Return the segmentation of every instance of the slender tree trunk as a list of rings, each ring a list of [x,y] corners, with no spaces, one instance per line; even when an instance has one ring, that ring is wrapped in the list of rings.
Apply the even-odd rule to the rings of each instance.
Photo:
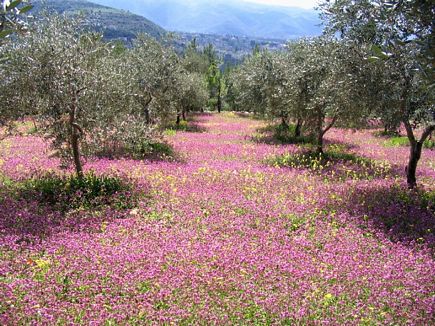
[[[151,122],[150,113],[148,108],[147,106],[144,110],[144,112],[146,124],[151,124]]]
[[[187,121],[186,116],[186,112],[183,108],[182,113],[182,119],[183,121]]]
[[[144,111],[145,120],[147,124],[151,124],[151,120],[149,108],[149,104],[150,104],[153,98],[152,97],[149,93],[148,95],[148,99],[144,100],[142,100],[142,103]]]
[[[222,107],[221,89],[221,81],[219,78],[218,89],[218,100],[217,104],[218,108],[218,113],[221,113]]]
[[[180,125],[181,119],[181,115],[179,112],[177,113],[176,124],[177,126]]]
[[[295,137],[297,138],[301,136],[302,123],[303,123],[302,119],[297,119],[297,121],[295,131]]]
[[[317,154],[323,154],[323,138],[324,134],[323,127],[324,118],[322,114],[319,111],[317,119],[317,148],[316,150]]]
[[[78,95],[74,94],[73,102],[72,103],[69,114],[70,134],[71,147],[73,152],[73,157],[76,173],[79,178],[83,178],[83,169],[80,157],[80,148],[79,141],[81,129],[76,123],[77,100],[77,96]]]
[[[289,127],[289,126],[287,122],[285,117],[283,115],[281,118],[281,127],[284,129],[288,129]]]
[[[417,185],[416,172],[419,161],[421,157],[423,145],[426,139],[431,136],[432,133],[435,129],[435,125],[428,126],[423,132],[422,137],[421,135],[420,141],[416,139],[411,125],[409,121],[405,119],[404,123],[408,138],[411,144],[410,149],[410,155],[407,167],[406,166],[407,184],[409,189],[414,189]]]
[[[36,122],[35,118],[32,118],[33,127],[36,132],[38,131],[37,123]]]

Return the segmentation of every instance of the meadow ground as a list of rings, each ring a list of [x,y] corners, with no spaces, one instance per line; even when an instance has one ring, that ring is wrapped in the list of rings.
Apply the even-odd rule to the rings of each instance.
[[[0,203],[0,324],[93,324],[97,325],[140,324],[336,324],[404,324],[427,325],[435,323],[434,199],[435,181],[435,150],[425,150],[418,171],[419,182],[424,190],[409,192],[404,184],[404,169],[408,153],[408,147],[388,147],[370,131],[333,130],[326,136],[329,151],[352,153],[352,157],[325,165],[311,164],[306,168],[291,158],[302,149],[297,145],[278,145],[264,141],[258,130],[264,122],[227,113],[220,115],[201,115],[196,118],[199,132],[168,132],[166,136],[179,157],[172,161],[97,160],[87,162],[85,169],[119,176],[132,182],[141,193],[137,207],[121,210],[109,207],[91,210],[82,208],[62,212],[13,191],[15,184],[43,171],[60,172],[58,159],[49,157],[49,148],[42,138],[30,135],[8,137],[0,143],[1,198]]]

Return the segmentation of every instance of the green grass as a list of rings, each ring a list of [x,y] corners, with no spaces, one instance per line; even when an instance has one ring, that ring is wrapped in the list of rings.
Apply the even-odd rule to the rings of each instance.
[[[134,159],[141,159],[145,158],[156,159],[167,159],[175,157],[175,153],[171,145],[167,144],[167,143],[154,140],[143,140],[131,145],[126,148],[126,155],[130,156]]]
[[[171,133],[176,133],[177,131],[188,132],[203,132],[204,130],[199,126],[195,124],[188,120],[189,121],[182,121],[181,120],[179,124],[174,123],[167,125],[164,134],[171,136],[173,134]]]
[[[135,198],[132,187],[123,180],[117,177],[104,175],[97,175],[92,172],[86,174],[81,178],[75,175],[65,176],[61,176],[53,174],[48,174],[30,179],[18,184],[19,192],[24,198],[36,199],[41,203],[53,206],[63,211],[80,208],[90,209],[106,205],[110,205],[116,208],[121,209],[133,208],[135,202]]]
[[[395,136],[397,137],[392,137],[384,142],[384,146],[389,147],[393,147],[410,146],[410,143],[408,137],[404,136]],[[426,140],[423,144],[423,148],[431,149],[435,149],[435,141],[433,140]]]
[[[313,143],[313,141],[312,137],[302,135],[300,136],[295,136],[296,129],[296,125],[291,124],[287,127],[282,125],[275,126],[274,131],[273,129],[274,134],[274,138],[281,142],[281,143],[288,144],[298,144]]]
[[[368,159],[364,158],[351,153],[347,153],[339,151],[331,150],[322,154],[314,152],[310,152],[293,154],[286,154],[274,157],[269,163],[275,166],[283,166],[295,168],[305,168],[313,170],[316,170],[327,165],[328,163],[340,161],[341,162],[350,162],[354,164],[366,165],[372,162]]]
[[[258,134],[254,138],[258,140],[265,139],[270,135],[273,141],[283,144],[313,144],[314,142],[313,137],[304,135],[299,136],[295,136],[296,125],[290,124],[289,126],[285,126],[281,124],[276,125],[272,124],[262,128],[258,129]]]

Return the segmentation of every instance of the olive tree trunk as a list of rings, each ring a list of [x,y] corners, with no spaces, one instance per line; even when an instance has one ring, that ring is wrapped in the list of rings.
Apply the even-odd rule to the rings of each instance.
[[[218,113],[221,113],[222,109],[222,105],[221,88],[221,79],[219,79],[218,88],[218,101],[217,103]]]
[[[73,100],[70,108],[69,117],[70,139],[73,157],[76,173],[79,178],[83,177],[83,169],[81,161],[80,146],[79,142],[80,136],[83,131],[80,126],[76,123],[77,101],[78,91],[73,96]]]
[[[297,138],[301,136],[302,125],[303,121],[302,119],[297,119],[297,121],[295,129],[295,137]]]
[[[418,163],[421,157],[423,145],[425,141],[432,133],[435,129],[435,125],[428,126],[423,132],[422,136],[421,136],[420,140],[417,140],[414,134],[411,124],[408,120],[405,120],[404,123],[407,133],[408,138],[410,142],[410,154],[408,164],[406,168],[407,184],[409,189],[414,189],[417,185],[417,181],[416,174]]]
[[[317,146],[316,153],[318,154],[322,154],[324,153],[323,149],[324,141],[324,135],[332,128],[335,123],[337,119],[337,116],[333,117],[329,124],[327,125],[325,129],[323,129],[324,119],[325,121],[325,117],[320,110],[317,119]]]

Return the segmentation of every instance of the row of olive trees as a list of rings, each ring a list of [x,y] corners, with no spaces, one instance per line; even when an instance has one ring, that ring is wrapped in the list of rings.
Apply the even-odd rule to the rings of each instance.
[[[0,82],[0,95],[1,99],[0,120],[4,122],[27,116],[36,116],[39,125],[66,163],[73,163],[78,177],[83,174],[83,158],[101,152],[114,152],[127,148],[139,148],[155,137],[161,127],[175,120],[177,113],[187,106],[191,110],[196,110],[206,104],[207,98],[203,95],[207,88],[200,78],[185,69],[182,61],[172,49],[144,36],[139,37],[132,48],[128,49],[121,46],[104,42],[101,36],[78,29],[79,22],[60,16],[49,16],[33,25],[31,32],[24,36],[20,36],[0,47],[0,52],[3,62],[0,66],[1,74],[4,78]]]
[[[412,64],[414,58],[408,53],[416,50],[414,45],[410,43],[396,60],[380,60],[375,55],[379,50],[368,44],[356,44],[349,40],[336,40],[325,37],[290,42],[287,51],[278,53],[260,52],[248,58],[243,65],[232,73],[231,82],[235,107],[245,111],[252,111],[274,118],[279,118],[286,127],[290,119],[296,123],[295,134],[296,138],[303,132],[309,133],[315,141],[318,153],[323,153],[323,137],[334,125],[338,125],[356,128],[363,127],[374,118],[379,118],[386,123],[404,123],[410,140],[412,150],[407,170],[409,187],[413,188],[416,184],[415,176],[417,163],[420,157],[422,144],[434,129],[433,103],[429,87],[421,71]],[[424,129],[418,142],[414,135],[415,130],[419,126]]]
[[[331,34],[340,33],[342,39],[352,43],[356,47],[371,46],[372,55],[369,59],[376,62],[382,76],[382,83],[379,91],[374,94],[376,101],[379,116],[404,125],[411,145],[409,160],[407,167],[407,181],[410,188],[414,188],[416,184],[416,168],[422,152],[423,143],[435,130],[434,80],[435,74],[433,65],[434,49],[435,6],[433,1],[420,0],[414,1],[391,0],[383,1],[362,1],[342,0],[340,1],[324,1],[320,6],[326,26],[326,32]],[[417,133],[417,128],[423,131]]]
[[[288,51],[280,53],[259,52],[248,59],[233,75],[233,85],[238,91],[238,106],[246,110],[250,110],[274,118],[280,118],[286,127],[290,119],[296,122],[295,137],[300,136],[303,129],[311,134],[316,140],[318,154],[323,152],[323,137],[336,123],[349,124],[362,120],[368,109],[368,103],[355,103],[354,98],[367,91],[357,87],[365,77],[367,70],[366,65],[355,70],[355,61],[360,60],[361,53],[352,53],[350,47],[344,43],[324,38],[316,38],[297,41],[289,44]]]

